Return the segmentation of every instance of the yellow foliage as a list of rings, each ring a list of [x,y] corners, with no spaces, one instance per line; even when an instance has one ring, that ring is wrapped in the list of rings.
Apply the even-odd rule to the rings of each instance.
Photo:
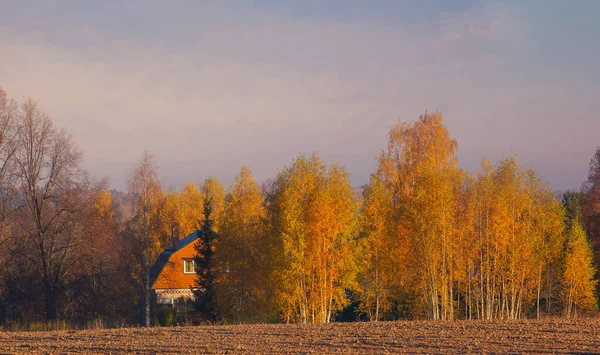
[[[96,212],[99,217],[103,219],[110,220],[113,218],[114,214],[112,208],[112,196],[109,191],[103,190],[96,196],[96,200],[94,206]]]
[[[451,139],[448,130],[444,127],[441,113],[425,114],[412,124],[398,122],[390,131],[387,151],[380,155],[377,176],[385,185],[391,197],[393,211],[390,215],[395,224],[395,235],[391,236],[401,248],[394,249],[386,257],[403,261],[399,278],[394,280],[395,288],[411,283],[414,292],[420,293],[424,303],[424,309],[433,319],[452,319],[454,315],[453,288],[455,283],[456,227],[455,219],[462,172],[458,169],[456,156],[457,142]]]
[[[225,199],[224,210],[220,235],[219,247],[215,253],[215,259],[221,271],[221,276],[216,291],[220,310],[224,317],[235,320],[246,321],[256,321],[265,320],[268,308],[266,300],[266,274],[268,270],[264,224],[265,215],[264,200],[259,187],[256,183],[249,168],[244,166],[236,177]]]
[[[577,310],[597,310],[597,298],[595,292],[595,287],[597,282],[594,278],[595,270],[593,266],[593,256],[591,247],[586,237],[585,232],[580,223],[579,220],[575,220],[568,234],[562,279],[563,286],[562,295],[565,306],[565,316],[569,318],[577,316]]]
[[[276,291],[276,300],[286,319],[304,322],[329,322],[335,312],[341,310],[347,302],[344,289],[354,287],[353,243],[352,239],[357,227],[357,205],[354,192],[349,182],[349,176],[343,168],[334,164],[327,167],[314,154],[310,159],[300,155],[288,168],[282,170],[275,181],[269,208],[272,238],[272,255],[275,265],[273,274]]]
[[[218,233],[223,222],[222,220],[224,211],[225,188],[219,181],[216,177],[208,177],[205,181],[202,187],[202,196],[207,197],[212,200],[211,201],[212,208],[213,230]]]

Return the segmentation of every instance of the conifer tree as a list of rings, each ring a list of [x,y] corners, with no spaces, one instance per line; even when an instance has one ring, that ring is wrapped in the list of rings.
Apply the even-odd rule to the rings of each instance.
[[[212,208],[212,202],[210,198],[205,198],[203,211],[204,219],[201,224],[201,228],[196,232],[198,236],[199,241],[196,246],[196,250],[195,265],[197,277],[195,282],[196,290],[194,291],[196,308],[205,316],[206,320],[213,322],[217,320],[217,315],[214,285],[216,274],[212,259],[215,249],[215,245],[218,235],[213,229],[213,222],[211,218]]]

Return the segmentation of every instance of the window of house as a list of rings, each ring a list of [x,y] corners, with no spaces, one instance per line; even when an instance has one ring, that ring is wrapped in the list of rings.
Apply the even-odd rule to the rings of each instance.
[[[187,274],[195,273],[195,268],[194,259],[184,259],[184,273]]]

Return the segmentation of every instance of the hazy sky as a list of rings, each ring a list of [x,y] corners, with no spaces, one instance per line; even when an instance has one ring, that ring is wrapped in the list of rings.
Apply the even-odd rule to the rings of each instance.
[[[526,167],[534,167],[556,189],[578,188],[586,177],[589,162],[600,139],[600,21],[600,1],[347,1],[304,0],[300,1],[50,1],[0,0],[0,85],[11,97],[21,100],[29,96],[37,100],[58,126],[67,128],[84,152],[84,165],[98,177],[108,176],[112,187],[123,190],[126,177],[145,149],[157,156],[160,176],[174,189],[191,180],[200,182],[212,174],[228,184],[243,164],[250,166],[259,181],[273,176],[299,154],[317,152],[326,162],[335,161],[345,165],[352,175],[353,185],[363,185],[376,166],[375,158],[386,145],[388,128],[399,118],[411,122],[426,110],[442,110],[447,127],[458,141],[460,165],[475,171],[484,155],[493,161],[514,153]]]

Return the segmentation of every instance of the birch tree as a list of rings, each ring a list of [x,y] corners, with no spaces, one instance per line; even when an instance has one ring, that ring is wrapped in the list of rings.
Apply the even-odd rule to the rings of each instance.
[[[267,246],[265,238],[265,214],[264,199],[248,167],[243,166],[231,186],[225,200],[223,220],[220,235],[220,248],[215,251],[215,258],[222,271],[222,276],[217,287],[217,295],[222,314],[233,320],[246,321],[258,321],[264,318],[267,310],[266,297],[266,273],[268,269],[268,262],[265,250]]]
[[[389,187],[399,223],[398,228],[398,238],[408,240],[416,266],[426,313],[433,319],[453,319],[455,315],[454,307],[455,227],[455,219],[461,174],[455,155],[457,148],[457,142],[451,138],[448,130],[444,127],[441,113],[425,114],[412,124],[398,122],[390,131],[387,151],[380,155],[377,174]]]
[[[213,226],[212,227],[215,232],[218,233],[221,227],[223,221],[224,205],[225,198],[226,192],[225,187],[221,183],[216,177],[209,177],[203,183],[201,191],[203,198],[207,199],[211,202]]]
[[[144,306],[143,310],[144,318],[144,326],[150,327],[150,280],[149,282],[150,259],[158,254],[165,247],[159,243],[154,227],[158,219],[158,207],[163,194],[161,186],[157,176],[157,166],[153,156],[146,151],[140,161],[134,168],[131,173],[128,180],[129,190],[135,199],[136,215],[136,224],[134,228],[143,249],[143,261],[141,267],[141,278],[140,283],[142,287]]]
[[[565,247],[564,264],[562,278],[563,289],[561,294],[564,306],[564,314],[566,318],[570,318],[577,317],[578,311],[598,310],[597,297],[595,292],[595,288],[597,281],[594,277],[596,269],[593,266],[593,255],[591,247],[586,237],[585,231],[577,218],[570,227]]]
[[[276,301],[282,311],[282,317],[287,321],[322,323],[330,322],[335,313],[342,309],[347,302],[344,289],[354,287],[355,268],[353,264],[353,236],[356,232],[357,220],[357,206],[348,176],[344,169],[334,164],[327,168],[315,154],[310,159],[300,155],[289,167],[282,170],[275,181],[273,190],[270,194],[268,211],[271,225],[271,255],[274,260],[273,281]]]
[[[363,193],[364,198],[361,213],[363,235],[361,239],[361,248],[359,252],[361,256],[361,267],[359,292],[361,293],[361,300],[362,310],[368,314],[370,320],[377,321],[384,315],[390,311],[392,304],[393,290],[404,282],[398,275],[406,275],[406,270],[402,268],[407,264],[406,260],[408,256],[405,250],[396,244],[396,234],[395,221],[392,211],[392,201],[390,191],[379,177],[373,174]]]
[[[475,187],[473,225],[475,229],[477,258],[472,259],[475,267],[470,284],[475,286],[475,292],[469,292],[469,302],[474,304],[480,319],[515,319],[524,317],[527,310],[534,305],[536,316],[540,316],[540,298],[544,287],[547,303],[551,300],[552,283],[543,284],[543,274],[549,275],[560,256],[560,246],[562,242],[563,222],[563,211],[559,201],[547,184],[542,181],[533,170],[523,170],[514,156],[502,159],[494,168],[488,160],[482,161],[482,167],[476,178]]]

